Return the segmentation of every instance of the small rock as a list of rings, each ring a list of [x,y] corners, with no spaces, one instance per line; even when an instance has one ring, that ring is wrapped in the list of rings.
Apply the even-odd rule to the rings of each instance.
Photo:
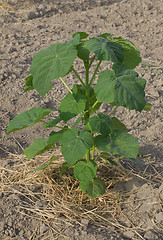
[[[48,228],[43,222],[40,226],[40,234],[42,234],[46,231],[47,231]]]
[[[163,221],[163,212],[159,212],[158,215],[157,213],[155,217],[157,222],[159,222]]]
[[[157,240],[158,238],[158,236],[150,230],[146,232],[144,236],[145,239],[149,240],[153,239],[151,240]]]
[[[81,222],[83,225],[88,226],[89,222],[90,221],[86,219],[82,219]]]
[[[28,19],[31,20],[37,17],[36,13],[34,12],[30,12],[28,15]]]
[[[131,230],[127,231],[126,231],[123,233],[124,237],[131,239],[133,239],[134,235],[133,231],[129,231]]]
[[[45,204],[43,201],[36,201],[35,203],[35,207],[38,208],[44,208]]]
[[[79,232],[76,230],[75,229],[74,236],[77,237],[79,236]]]

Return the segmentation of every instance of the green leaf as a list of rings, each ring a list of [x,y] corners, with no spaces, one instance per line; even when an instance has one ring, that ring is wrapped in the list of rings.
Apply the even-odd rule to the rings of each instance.
[[[91,161],[86,162],[84,161],[80,161],[75,164],[74,171],[74,175],[79,181],[86,182],[90,182],[96,175],[97,168],[97,164],[93,161],[89,160]]]
[[[64,131],[67,131],[68,128],[65,127],[65,130],[59,130],[61,131],[56,132],[52,131],[50,134],[48,139],[47,140],[47,144],[53,144],[57,142],[60,142],[62,138],[64,133],[66,132]]]
[[[77,56],[81,59],[86,63],[88,64],[89,62],[89,58],[90,52],[85,46],[85,42],[81,42],[77,47],[77,52],[78,50]]]
[[[77,93],[76,95],[76,86],[74,86],[72,90],[74,92],[73,94],[69,93],[66,96],[62,101],[59,107],[60,117],[62,120],[66,122],[70,119],[76,116],[80,113],[84,111],[86,102],[86,99],[84,95]]]
[[[98,114],[90,118],[89,121],[90,126],[93,132],[97,132],[102,134],[105,135],[109,135],[107,134],[111,133],[112,127],[112,122],[108,116],[102,113],[98,113]]]
[[[60,174],[60,177],[62,177],[64,172],[69,168],[69,164],[66,162],[65,161],[62,165],[60,172],[59,176]]]
[[[89,100],[90,98],[89,102],[90,108],[89,114],[91,115],[97,111],[100,107],[102,103],[100,102],[98,102],[93,108],[93,106],[96,102],[97,100],[96,95],[93,88],[91,86],[90,88],[90,95]]]
[[[100,35],[97,37],[101,37],[104,38],[108,40],[112,40],[114,38],[110,35],[112,34],[106,33],[104,33]]]
[[[123,106],[131,110],[134,109],[141,112],[141,111],[144,107],[146,103],[145,98],[144,100],[145,94],[144,90],[145,84],[145,80],[137,77],[137,73],[135,71],[131,70],[127,70],[121,73],[121,75],[117,77],[114,72],[115,71],[108,70],[104,70],[106,71],[100,72],[96,86],[94,88],[98,102],[113,103],[114,101],[117,105]]]
[[[77,46],[79,44],[80,40],[80,34],[75,34],[71,40],[67,42],[75,46]]]
[[[25,92],[29,91],[34,89],[33,84],[33,76],[31,75],[29,76],[24,80],[26,81],[24,91]]]
[[[80,37],[80,41],[81,40],[86,38],[90,35],[85,32],[75,32],[77,33],[73,34],[73,38],[77,35],[81,36]]]
[[[82,121],[85,114],[85,112],[83,112],[77,119],[74,124],[73,127],[74,128]]]
[[[48,122],[43,125],[43,128],[48,128],[55,127],[55,125],[61,121],[61,119],[59,116],[58,118],[52,119],[48,121]]]
[[[119,62],[115,63],[114,63],[112,67],[113,71],[114,69],[115,74],[117,77],[122,75],[122,71],[123,72],[127,70],[129,70],[129,68],[125,65]],[[137,74],[136,75],[137,77]]]
[[[112,117],[111,122],[112,120],[113,125],[113,129],[119,129],[120,130],[127,131],[127,130],[126,126],[119,121],[116,117]]]
[[[94,92],[94,89],[91,85],[89,88],[89,105],[90,110],[89,114],[91,115],[95,112],[100,108],[101,104],[100,102],[97,103],[93,109],[92,107],[97,100],[96,96]],[[84,96],[86,99],[86,89],[81,85],[75,84],[73,88],[73,92],[78,95],[80,94]]]
[[[116,162],[115,161],[110,159],[110,154],[109,154],[105,152],[101,152],[99,156],[99,157],[109,161],[109,163],[110,163],[115,166],[118,166]]]
[[[73,165],[78,160],[83,157],[92,146],[92,138],[91,133],[80,130],[82,131],[77,130],[79,129],[74,128],[71,130],[69,130],[65,132],[61,140],[61,147],[62,153],[65,159],[67,160],[68,164]]]
[[[146,104],[143,109],[143,110],[147,111],[151,111],[152,108],[152,104],[148,103],[146,103]]]
[[[33,77],[33,84],[34,88],[38,91],[41,96],[44,96],[52,87],[51,81],[57,78],[65,76],[69,71],[77,55],[77,51],[73,45],[68,43],[57,43],[52,45],[46,49],[42,50],[35,55],[33,59],[32,64],[30,68],[30,72],[32,73]]]
[[[60,142],[65,131],[66,130],[62,130],[57,132],[52,131],[49,136],[48,138],[39,138],[35,140],[34,141],[31,145],[24,150],[24,152],[28,159],[30,159],[36,156],[37,155],[41,154],[48,150],[53,148],[55,143],[58,142]]]
[[[89,51],[94,52],[94,53],[98,59],[99,60],[105,60],[114,62],[121,61],[122,63],[123,59],[123,48],[118,44],[114,42],[101,37],[96,37],[89,40],[85,43],[85,46]]]
[[[48,138],[37,138],[39,139],[35,139],[31,145],[24,150],[24,152],[27,158],[30,159],[36,156],[37,155],[41,154],[46,151],[52,148],[53,148],[53,144],[48,144],[47,142]]]
[[[117,37],[119,38],[114,37],[113,40],[114,42],[119,44],[123,47],[123,51],[124,55],[123,64],[124,64],[130,68],[133,69],[142,61],[140,55],[140,53],[133,43],[131,41],[121,38],[123,37]]]
[[[123,52],[124,56],[122,63],[126,65],[128,67],[132,69],[134,69],[142,60],[140,56],[140,53],[133,43],[131,41],[124,39],[121,37],[112,37],[109,33],[106,33],[102,34],[98,37],[106,38],[104,39],[110,40],[118,44],[123,48]]]
[[[53,164],[53,160],[57,159],[56,158],[54,155],[53,158],[52,156],[50,160],[47,164],[43,164],[38,167],[34,169],[29,171],[30,172],[25,173],[27,174],[34,171],[38,171],[46,169],[49,165]]]
[[[38,108],[33,108],[18,115],[18,116],[11,120],[7,129],[7,134],[11,133],[11,132],[19,130],[33,125],[37,123],[46,116],[53,110],[49,109],[44,109],[41,107],[36,107]]]
[[[99,178],[95,178],[89,183],[81,182],[79,186],[82,191],[86,191],[87,195],[91,198],[95,198],[99,196],[104,194],[105,193],[105,189],[106,187],[104,182]]]
[[[95,137],[94,141],[98,149],[102,151],[108,152],[114,155],[117,154],[129,158],[136,158],[139,152],[139,146],[137,138],[136,138],[125,132],[120,130],[114,130],[112,134],[108,136],[98,135],[100,136]]]

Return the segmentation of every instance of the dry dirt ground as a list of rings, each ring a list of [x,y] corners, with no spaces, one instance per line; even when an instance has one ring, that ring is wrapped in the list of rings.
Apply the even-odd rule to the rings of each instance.
[[[0,161],[0,190],[0,239],[34,240],[73,239],[81,240],[108,239],[117,240],[122,239],[140,239],[159,240],[163,239],[163,213],[162,209],[163,195],[162,170],[163,118],[162,108],[163,92],[163,57],[162,50],[163,44],[162,40],[163,24],[163,0],[125,0],[121,1],[109,0],[71,1],[29,0],[24,1],[18,0],[0,0],[0,36],[1,40],[0,49],[0,68]],[[25,172],[48,158],[51,152],[44,156],[31,161],[27,160],[23,155],[23,151],[35,138],[47,136],[48,132],[41,130],[40,125],[6,136],[5,132],[10,120],[18,114],[33,107],[40,106],[53,108],[53,116],[57,116],[59,103],[66,93],[64,87],[59,81],[55,81],[53,89],[42,99],[36,91],[24,93],[25,79],[29,74],[29,67],[33,57],[36,52],[58,41],[62,42],[69,39],[76,31],[85,31],[92,36],[107,32],[115,36],[121,36],[132,41],[140,49],[143,62],[136,68],[140,75],[147,80],[146,93],[146,98],[153,106],[152,111],[139,113],[121,108],[117,113],[118,117],[125,123],[130,133],[139,138],[141,151],[144,155],[144,165],[137,165],[130,160],[122,160],[116,170],[110,166],[101,166],[101,173],[105,179],[107,184],[106,194],[95,200],[90,200],[78,190],[76,181],[68,175],[60,179],[58,169],[52,168],[44,172],[25,174]],[[66,80],[71,88],[73,82],[73,76],[68,76]],[[104,113],[109,111],[109,107],[104,104],[101,109]]]

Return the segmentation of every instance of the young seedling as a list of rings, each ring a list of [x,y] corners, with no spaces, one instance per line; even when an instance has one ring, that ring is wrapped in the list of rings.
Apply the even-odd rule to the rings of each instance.
[[[105,183],[96,174],[98,165],[95,160],[95,152],[98,150],[99,157],[109,163],[116,165],[116,162],[109,155],[115,155],[128,158],[135,159],[139,153],[138,139],[127,133],[127,127],[116,118],[112,116],[120,105],[130,110],[142,111],[151,109],[151,105],[146,103],[144,89],[147,82],[138,76],[138,73],[133,70],[141,61],[140,53],[133,43],[120,37],[113,37],[107,33],[88,39],[88,34],[84,32],[76,32],[70,41],[63,43],[57,43],[39,52],[34,57],[30,69],[31,74],[26,80],[24,92],[35,89],[42,97],[53,87],[51,81],[59,78],[69,92],[60,103],[59,109],[59,117],[46,122],[42,119],[46,116],[51,113],[52,109],[45,109],[41,107],[33,108],[20,114],[11,121],[7,129],[7,134],[33,125],[39,122],[44,123],[42,128],[54,128],[48,138],[38,138],[28,147],[23,151],[29,160],[30,159],[50,149],[54,148],[56,143],[60,142],[61,151],[65,159],[61,169],[61,174],[68,168],[73,168],[74,175],[80,182],[79,186],[81,190],[86,192],[90,198],[95,198],[105,193]],[[78,74],[73,65],[74,61],[77,57],[82,60],[85,71],[84,79]],[[63,78],[67,75],[73,73],[75,74],[79,82],[71,90]],[[113,62],[112,70],[104,70],[99,73],[97,83],[95,83],[95,77],[103,61]],[[102,103],[110,104],[115,107],[112,112],[107,115],[98,111]],[[55,164],[55,156],[50,159],[49,164],[44,164],[34,170],[39,170],[44,169],[51,164]],[[96,60],[97,64],[92,75],[90,75],[90,69]],[[64,128],[59,125],[60,121],[65,123]],[[75,118],[75,121],[68,121]],[[81,123],[84,125],[81,130]]]

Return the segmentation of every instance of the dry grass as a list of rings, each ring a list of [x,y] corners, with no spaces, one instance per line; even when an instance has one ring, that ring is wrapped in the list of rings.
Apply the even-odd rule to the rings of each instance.
[[[118,222],[116,216],[122,213],[121,206],[126,200],[130,193],[123,193],[123,195],[113,189],[113,187],[117,181],[127,181],[131,176],[135,175],[138,177],[143,178],[147,181],[152,181],[146,171],[142,177],[133,171],[126,170],[120,165],[116,167],[109,165],[100,165],[98,172],[98,175],[106,182],[106,194],[95,199],[91,199],[77,187],[79,183],[72,175],[71,171],[67,171],[62,177],[59,176],[60,168],[58,165],[53,165],[42,171],[26,173],[33,168],[40,165],[45,162],[48,162],[53,155],[51,151],[48,154],[37,157],[33,160],[26,159],[24,155],[9,154],[8,161],[12,162],[12,166],[7,165],[7,167],[0,167],[0,188],[1,192],[11,192],[22,196],[29,201],[22,201],[21,208],[27,210],[31,213],[29,217],[35,218],[46,223],[53,234],[55,233],[56,237],[62,235],[61,229],[61,225],[65,224],[70,225],[75,223],[82,225],[81,220],[86,219],[95,224],[103,227],[104,229],[108,224],[114,226],[122,230],[129,229]],[[64,161],[59,151],[54,154],[58,157],[55,161],[61,164]],[[58,226],[58,231],[52,227],[51,222],[53,222],[57,220]],[[36,201],[40,200],[43,202],[43,206],[36,206]],[[156,182],[160,181],[160,176],[156,173],[155,180]],[[139,232],[134,231],[139,235]]]

